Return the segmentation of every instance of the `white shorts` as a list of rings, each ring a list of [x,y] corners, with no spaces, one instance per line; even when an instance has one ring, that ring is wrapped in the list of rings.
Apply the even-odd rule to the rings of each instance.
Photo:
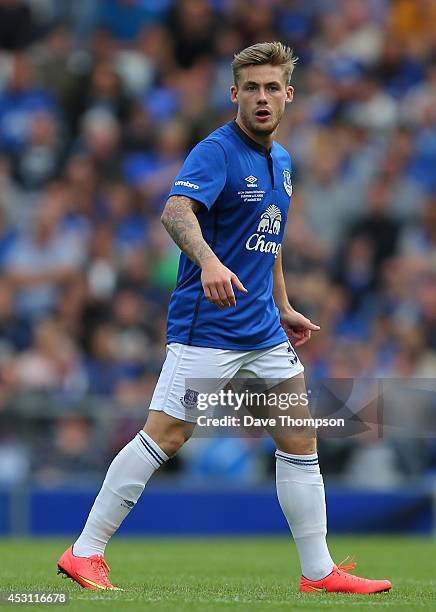
[[[195,423],[199,414],[196,408],[196,401],[199,393],[217,393],[234,379],[258,379],[264,381],[270,381],[269,388],[289,379],[305,370],[290,342],[286,341],[278,345],[265,349],[242,351],[191,346],[173,342],[167,346],[167,354],[151,402],[149,409],[164,412],[169,415],[182,420]]]

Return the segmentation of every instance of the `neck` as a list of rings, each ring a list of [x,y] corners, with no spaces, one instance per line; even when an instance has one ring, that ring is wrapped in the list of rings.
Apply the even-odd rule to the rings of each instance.
[[[240,128],[253,140],[259,144],[269,149],[272,147],[275,132],[268,134],[262,134],[254,133],[246,127],[238,113],[235,121]]]

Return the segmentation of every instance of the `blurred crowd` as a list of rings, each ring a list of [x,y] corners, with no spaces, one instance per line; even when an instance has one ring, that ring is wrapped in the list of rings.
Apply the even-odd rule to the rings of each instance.
[[[141,423],[165,354],[166,309],[177,271],[178,251],[158,221],[170,186],[187,152],[200,139],[236,114],[229,98],[232,54],[255,41],[280,40],[292,46],[300,60],[294,74],[295,100],[284,116],[278,139],[290,151],[293,162],[293,199],[283,247],[283,259],[290,302],[322,327],[300,353],[309,379],[367,377],[436,378],[436,2],[432,0],[23,0],[0,0],[0,413],[10,411],[20,393],[48,393],[66,418],[51,424],[45,451],[27,456],[10,418],[0,434],[0,463],[45,475],[65,464],[65,473],[101,468]],[[252,445],[264,450],[268,443],[230,440],[195,442],[179,461],[191,472],[254,479],[262,470]],[[330,455],[332,471],[352,480],[371,469],[371,456],[380,451],[392,468],[385,481],[396,482],[402,471],[414,475],[434,465],[431,444],[420,444],[415,464],[406,468],[400,466],[401,449],[367,440],[350,454],[343,441]],[[119,410],[127,425],[113,428],[99,454],[98,433],[74,409],[89,396],[99,396],[102,410]],[[88,464],[83,451],[94,440]]]

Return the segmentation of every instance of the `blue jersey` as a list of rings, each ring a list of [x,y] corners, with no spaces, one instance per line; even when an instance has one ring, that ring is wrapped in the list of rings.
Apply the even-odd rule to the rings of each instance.
[[[223,264],[236,274],[249,292],[241,293],[234,287],[237,306],[221,309],[206,300],[201,283],[201,269],[182,253],[180,257],[177,284],[170,301],[167,328],[167,341],[204,347],[239,350],[252,350],[270,347],[287,340],[273,297],[273,267],[281,246],[292,191],[290,157],[286,150],[274,141],[271,151],[251,140],[233,120],[212,133],[191,151],[175,181],[169,196],[184,195],[203,204],[197,216],[204,238]]]

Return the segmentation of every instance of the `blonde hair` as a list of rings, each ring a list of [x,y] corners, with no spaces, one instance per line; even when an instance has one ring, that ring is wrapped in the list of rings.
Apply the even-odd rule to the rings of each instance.
[[[257,43],[244,49],[235,55],[232,64],[232,68],[235,86],[237,85],[239,74],[241,69],[248,66],[270,64],[274,66],[281,66],[285,77],[285,81],[288,86],[294,69],[298,59],[293,53],[292,49],[279,41],[269,42]]]

